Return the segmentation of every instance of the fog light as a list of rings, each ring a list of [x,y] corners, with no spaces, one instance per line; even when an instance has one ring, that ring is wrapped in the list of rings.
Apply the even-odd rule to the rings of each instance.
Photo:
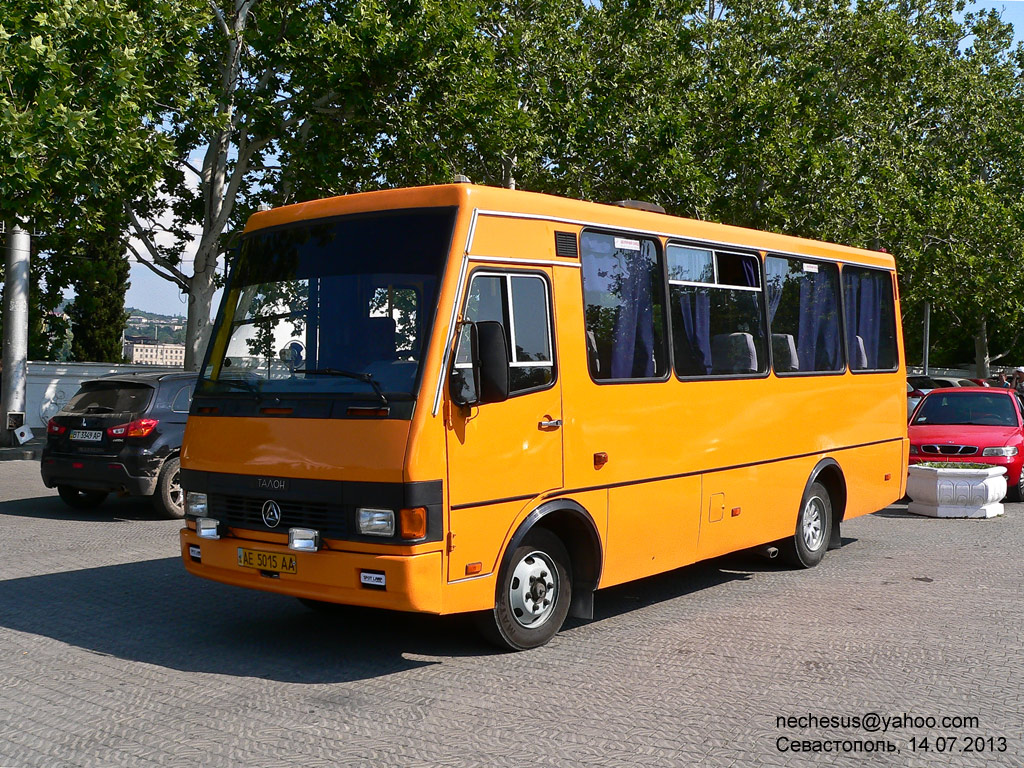
[[[215,519],[202,517],[197,519],[196,524],[197,535],[201,538],[210,539],[220,539],[220,523]]]
[[[911,443],[909,450],[909,454],[912,455],[917,455],[919,454],[919,450],[917,446],[912,444]]]
[[[301,528],[290,528],[288,534],[288,545],[290,549],[301,551],[317,551],[320,543],[320,536],[317,530]]]
[[[186,495],[186,503],[187,507],[186,511],[189,516],[200,517],[206,515],[208,511],[207,494],[188,491]]]
[[[366,535],[381,536],[393,536],[395,531],[395,518],[394,511],[389,509],[365,508],[357,508],[357,526],[359,533]]]

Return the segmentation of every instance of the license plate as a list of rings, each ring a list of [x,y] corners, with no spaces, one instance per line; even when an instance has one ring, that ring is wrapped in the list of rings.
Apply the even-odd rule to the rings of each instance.
[[[241,548],[237,548],[238,566],[280,573],[297,574],[297,564],[295,556],[288,554],[284,554]]]
[[[73,440],[84,441],[101,441],[103,432],[102,430],[72,430],[69,437]]]

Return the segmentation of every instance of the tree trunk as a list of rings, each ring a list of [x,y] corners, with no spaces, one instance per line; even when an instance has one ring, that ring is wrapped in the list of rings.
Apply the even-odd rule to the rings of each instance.
[[[197,371],[202,363],[212,327],[210,318],[213,298],[216,288],[214,281],[217,255],[214,248],[200,249],[195,258],[195,273],[189,280],[189,286],[185,359],[184,366],[186,370]]]
[[[990,360],[987,331],[987,318],[983,316],[979,322],[975,336],[976,378],[987,378],[990,376]]]

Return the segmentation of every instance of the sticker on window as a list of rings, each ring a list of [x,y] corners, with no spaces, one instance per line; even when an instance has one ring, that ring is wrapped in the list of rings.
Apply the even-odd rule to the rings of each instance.
[[[614,240],[614,246],[616,250],[621,250],[640,251],[640,240],[616,237]]]
[[[807,263],[803,263],[802,267],[805,273],[819,273],[819,265]]]

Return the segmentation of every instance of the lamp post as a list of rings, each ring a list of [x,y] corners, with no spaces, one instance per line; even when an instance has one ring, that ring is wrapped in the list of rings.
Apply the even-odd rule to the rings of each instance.
[[[0,445],[18,445],[14,430],[25,424],[28,342],[30,239],[29,233],[16,222],[7,231],[7,243],[3,311],[2,376],[2,391],[0,395]]]

